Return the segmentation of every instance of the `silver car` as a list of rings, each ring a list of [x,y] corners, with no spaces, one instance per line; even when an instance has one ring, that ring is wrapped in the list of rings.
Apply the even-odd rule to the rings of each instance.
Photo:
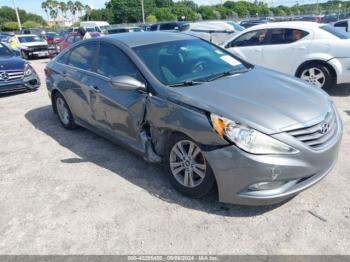
[[[334,104],[325,92],[297,79],[247,63],[218,47],[192,36],[178,33],[163,32],[145,33],[141,32],[114,35],[78,42],[49,62],[46,69],[47,85],[54,111],[65,128],[70,129],[80,126],[87,128],[131,150],[150,162],[163,163],[165,173],[176,190],[189,197],[203,197],[217,187],[220,202],[253,205],[271,204],[286,200],[318,182],[330,172],[336,161],[342,134],[342,124]]]

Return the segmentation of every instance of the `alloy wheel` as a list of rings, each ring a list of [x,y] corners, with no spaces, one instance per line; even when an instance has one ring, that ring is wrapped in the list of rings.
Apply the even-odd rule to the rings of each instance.
[[[67,106],[65,102],[61,97],[57,97],[56,102],[56,106],[57,112],[61,121],[64,123],[62,124],[68,125],[70,120],[69,119],[69,112]]]
[[[169,160],[170,168],[172,174],[178,182],[182,185],[186,187],[191,188],[195,187],[202,183],[206,173],[206,161],[200,149],[194,142],[187,140],[181,140],[174,145],[170,152],[170,156]]]
[[[300,78],[314,85],[319,88],[322,88],[324,85],[326,81],[326,77],[324,73],[318,68],[314,67],[306,69],[302,72],[302,73]]]

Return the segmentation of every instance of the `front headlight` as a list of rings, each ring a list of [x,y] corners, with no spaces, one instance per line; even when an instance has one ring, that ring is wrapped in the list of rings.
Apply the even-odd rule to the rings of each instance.
[[[25,77],[30,76],[33,72],[33,71],[32,67],[28,64],[26,64],[24,70],[24,75]]]
[[[213,114],[211,114],[211,121],[215,131],[219,134],[218,135],[229,140],[244,151],[254,154],[295,154],[299,152],[299,151],[288,145],[258,131],[243,125],[238,124],[233,121],[223,117]]]

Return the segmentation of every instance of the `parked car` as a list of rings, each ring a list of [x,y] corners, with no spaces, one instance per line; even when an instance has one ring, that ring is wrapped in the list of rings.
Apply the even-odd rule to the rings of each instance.
[[[350,30],[350,19],[343,19],[345,20],[341,20],[333,24],[333,26],[345,31],[345,32],[349,32]]]
[[[262,24],[265,24],[269,22],[268,20],[264,20],[256,19],[254,20],[244,20],[240,22],[240,26],[244,27],[245,28],[250,28],[250,27]]]
[[[9,36],[5,35],[0,35],[0,42],[8,42],[9,40]]]
[[[189,24],[188,22],[180,21],[176,21],[172,22],[164,22],[152,24],[149,29],[149,31],[176,31],[176,32],[180,31],[184,31],[188,29],[189,28]]]
[[[104,21],[83,21],[85,22],[80,22],[80,26],[85,28],[87,27],[91,27],[95,28],[96,31],[105,34],[103,33],[107,33],[108,29],[110,29],[110,24],[108,22]]]
[[[261,25],[250,28],[235,36],[222,45],[229,51],[238,56],[254,64],[259,65],[285,73],[302,79],[311,83],[320,88],[329,88],[337,84],[350,82],[350,71],[348,70],[350,61],[350,36],[344,32],[328,24],[322,24],[310,22],[280,22]]]
[[[47,41],[41,36],[35,35],[16,35],[13,37],[16,37],[20,45],[19,47],[21,54],[21,56],[25,59],[29,59],[35,57],[47,57],[49,56],[48,47]]]
[[[15,53],[11,50],[4,44],[0,42],[0,93],[4,93],[13,92],[24,90],[36,90],[40,85],[40,81],[38,75],[30,64],[21,58],[15,55]]]
[[[58,51],[57,44],[59,43],[60,39],[60,35],[58,33],[54,32],[48,32],[45,38],[48,44],[48,49],[50,58],[51,57],[57,55]]]
[[[141,32],[143,31],[141,27],[133,26],[121,26],[119,27],[115,27],[107,30],[108,34],[127,33],[125,32]]]
[[[81,40],[81,38],[78,32],[70,32],[72,33],[68,33],[65,39],[57,44],[58,53],[59,52],[60,52],[74,43],[75,43]],[[100,36],[100,33],[98,32],[92,32],[88,33],[90,34],[92,38]]]
[[[37,35],[44,36],[46,35],[46,31],[44,29],[38,28],[26,28],[28,29],[23,29],[21,32],[21,34],[32,35]]]
[[[195,36],[196,36],[216,44],[220,44],[226,41],[232,37],[232,35],[245,29],[238,24],[232,21],[202,21],[198,22],[189,23],[189,27],[187,31],[182,31]]]
[[[327,175],[335,164],[342,133],[342,124],[333,102],[325,92],[295,78],[250,64],[236,57],[220,47],[195,37],[180,33],[162,32],[142,32],[135,34],[115,34],[76,43],[49,62],[45,70],[47,86],[54,110],[63,126],[68,129],[83,126],[128,148],[150,162],[163,162],[165,173],[174,187],[185,196],[203,197],[217,185],[220,201],[231,203],[250,204],[269,204],[286,200],[319,181]]]

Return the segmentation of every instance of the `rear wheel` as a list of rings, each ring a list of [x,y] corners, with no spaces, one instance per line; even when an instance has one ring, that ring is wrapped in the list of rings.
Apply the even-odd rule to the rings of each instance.
[[[62,125],[67,129],[74,129],[77,127],[74,121],[73,115],[72,114],[70,110],[68,105],[65,100],[61,94],[57,92],[54,97],[54,106],[57,113],[59,119]]]
[[[190,197],[197,198],[205,196],[212,190],[215,184],[215,179],[212,171],[203,153],[198,145],[193,141],[187,137],[182,135],[177,135],[171,139],[166,147],[164,158],[164,168],[170,182],[178,192]]]
[[[305,81],[306,81],[319,88],[323,89],[327,89],[331,88],[334,84],[334,78],[331,73],[328,67],[320,63],[309,63],[301,68],[299,71],[298,77]]]

